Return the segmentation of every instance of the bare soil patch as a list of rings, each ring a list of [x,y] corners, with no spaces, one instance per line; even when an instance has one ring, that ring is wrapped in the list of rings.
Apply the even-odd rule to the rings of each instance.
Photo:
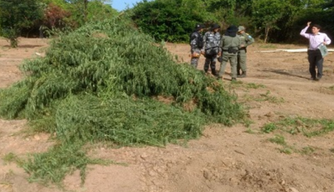
[[[312,153],[303,153],[295,152],[288,154],[280,152],[281,146],[267,140],[274,138],[276,133],[263,134],[260,130],[264,124],[276,121],[285,117],[302,117],[320,119],[324,118],[329,119],[334,119],[334,54],[330,53],[325,59],[324,66],[325,74],[319,83],[309,80],[308,64],[306,53],[289,53],[285,52],[265,53],[259,51],[287,48],[306,48],[302,45],[262,44],[256,43],[248,48],[248,69],[247,78],[238,79],[239,83],[232,86],[239,99],[249,109],[249,116],[252,122],[248,128],[240,124],[230,127],[214,124],[206,127],[203,135],[200,139],[191,141],[186,146],[168,145],[163,148],[151,147],[133,148],[125,147],[117,149],[112,149],[101,146],[92,149],[91,156],[109,159],[126,165],[94,166],[89,166],[85,184],[81,185],[79,172],[75,172],[64,180],[66,191],[84,192],[185,192],[295,192],[332,192],[334,188],[334,132],[320,136],[308,138],[300,134],[294,135],[286,133],[279,133],[284,137],[287,144],[297,149],[313,148]],[[6,163],[3,158],[11,152],[22,157],[28,153],[44,152],[53,142],[48,140],[49,136],[45,134],[27,135],[21,132],[27,128],[26,120],[8,120],[0,119],[0,192],[58,192],[63,190],[53,186],[46,186],[36,183],[28,183],[28,176],[23,169],[12,163]],[[19,48],[13,49],[8,47],[8,42],[0,38],[0,88],[6,88],[23,77],[18,68],[24,59],[39,57],[48,45],[46,39],[20,39]],[[185,44],[168,44],[166,48],[179,57],[179,61],[190,62],[189,53],[190,47]],[[229,74],[231,68],[227,67],[225,78],[223,82],[227,88],[231,86]],[[204,59],[202,56],[198,70],[203,70]]]

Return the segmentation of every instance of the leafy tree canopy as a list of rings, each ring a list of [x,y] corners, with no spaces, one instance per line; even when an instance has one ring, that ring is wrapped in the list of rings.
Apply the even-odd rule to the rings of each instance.
[[[157,40],[165,40],[173,42],[188,41],[190,31],[192,31],[196,23],[204,23],[210,21],[217,21],[213,14],[206,11],[204,2],[200,0],[192,1],[194,0],[157,0],[155,1],[144,1],[137,4],[133,9],[133,14],[132,18],[139,27],[146,33],[150,34]]]
[[[20,35],[21,29],[27,27],[31,26],[33,23],[42,18],[42,14],[41,7],[37,0],[27,0],[23,1],[19,0],[0,0],[0,23],[1,29],[0,34],[5,37],[9,39],[12,47],[16,47],[18,43],[17,39]]]

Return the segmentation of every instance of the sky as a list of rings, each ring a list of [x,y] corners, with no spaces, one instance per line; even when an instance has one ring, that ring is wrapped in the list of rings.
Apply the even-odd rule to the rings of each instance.
[[[112,4],[111,4],[113,8],[119,11],[125,10],[127,8],[132,8],[137,2],[141,2],[141,0],[112,0]]]

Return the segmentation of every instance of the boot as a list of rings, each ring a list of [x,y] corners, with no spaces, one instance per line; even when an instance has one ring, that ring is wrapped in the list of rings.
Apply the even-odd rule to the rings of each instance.
[[[246,72],[242,72],[242,74],[241,75],[237,75],[238,78],[242,78],[246,77]]]
[[[211,71],[213,76],[217,77],[218,75],[215,69],[212,69]]]
[[[241,69],[240,65],[237,65],[237,75],[241,75],[242,70]]]
[[[217,76],[216,67],[216,62],[212,62],[211,65],[211,73],[213,76]]]

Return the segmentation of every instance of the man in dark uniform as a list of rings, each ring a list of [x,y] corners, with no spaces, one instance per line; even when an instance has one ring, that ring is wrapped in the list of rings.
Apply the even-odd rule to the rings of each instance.
[[[209,69],[209,65],[210,66],[212,75],[216,76],[216,66],[217,56],[221,54],[221,50],[220,46],[221,36],[219,32],[220,28],[221,27],[217,24],[213,24],[208,32],[205,33],[204,38],[204,48],[202,49],[202,53],[203,53],[206,59],[205,60],[204,69],[205,73],[207,73]]]
[[[237,55],[241,44],[241,40],[237,35],[238,28],[236,26],[232,25],[227,28],[226,32],[223,36],[221,42],[222,55],[221,58],[221,64],[219,74],[219,78],[223,78],[223,74],[225,73],[225,68],[227,64],[228,60],[230,62],[232,75],[232,81],[235,81],[237,77]]]
[[[190,34],[190,38],[191,54],[191,65],[195,68],[197,68],[198,63],[201,53],[201,49],[202,49],[204,45],[203,38],[201,32],[203,31],[204,25],[200,24],[196,24],[195,27],[194,31]]]

